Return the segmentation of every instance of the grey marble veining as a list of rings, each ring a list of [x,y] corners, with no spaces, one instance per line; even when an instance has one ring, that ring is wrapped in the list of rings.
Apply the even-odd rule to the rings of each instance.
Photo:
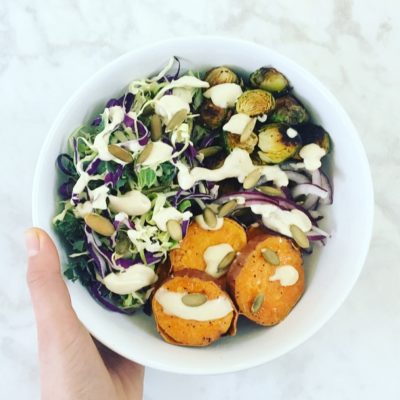
[[[214,377],[184,377],[147,369],[145,396],[146,400],[165,399],[289,399],[352,399],[399,398],[400,318],[398,248],[400,241],[399,221],[400,149],[398,94],[400,84],[400,3],[396,0],[364,0],[290,1],[232,0],[192,2],[183,0],[164,2],[154,1],[78,1],[2,0],[0,4],[0,86],[1,144],[0,149],[1,197],[0,220],[2,266],[0,270],[0,398],[39,399],[35,329],[25,279],[25,257],[21,237],[30,222],[33,169],[43,140],[59,109],[77,87],[103,65],[132,48],[167,37],[198,34],[215,34],[240,37],[272,47],[295,60],[313,73],[329,87],[342,103],[354,121],[370,160],[375,188],[376,202],[374,235],[368,259],[362,274],[350,297],[332,319],[312,338],[292,352],[266,365],[243,372]]]

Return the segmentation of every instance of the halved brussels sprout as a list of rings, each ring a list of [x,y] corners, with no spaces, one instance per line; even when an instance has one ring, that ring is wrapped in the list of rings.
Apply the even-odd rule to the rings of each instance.
[[[325,150],[327,155],[331,149],[331,142],[330,135],[325,131],[323,127],[311,123],[307,123],[295,127],[301,138],[302,144],[304,146],[308,144],[314,143],[318,145]]]
[[[234,134],[226,132],[225,135],[225,140],[226,146],[229,152],[230,152],[235,148],[239,148],[245,150],[250,154],[254,151],[256,144],[257,146],[258,139],[257,135],[253,132],[251,133],[247,139],[243,142],[241,142],[241,135]]]
[[[289,89],[289,82],[285,76],[280,72],[274,68],[267,67],[263,67],[253,72],[250,76],[250,81],[253,86],[261,89],[266,90],[274,94],[281,94]]]
[[[225,83],[239,83],[239,79],[237,75],[230,69],[226,67],[222,66],[214,68],[207,72],[205,79],[210,85],[210,87]]]
[[[269,121],[279,123],[284,123],[290,125],[295,125],[305,123],[309,120],[309,115],[307,111],[299,101],[294,97],[290,95],[286,95],[276,99],[275,108],[269,118]]]
[[[258,146],[260,149],[257,154],[264,163],[273,164],[281,163],[289,158],[293,157],[299,149],[301,144],[301,140],[299,134],[292,138],[288,136],[287,131],[289,126],[285,124],[272,123],[264,126],[258,133]]]
[[[275,106],[275,100],[273,96],[268,92],[258,89],[253,90],[248,90],[243,93],[238,99],[236,105],[236,111],[239,113],[244,113],[252,117],[260,116],[267,113],[272,110]]]
[[[228,119],[231,112],[228,108],[222,108],[215,105],[213,103],[210,99],[205,99],[202,104],[200,110],[200,118],[207,127],[211,129],[216,129],[222,126]]]

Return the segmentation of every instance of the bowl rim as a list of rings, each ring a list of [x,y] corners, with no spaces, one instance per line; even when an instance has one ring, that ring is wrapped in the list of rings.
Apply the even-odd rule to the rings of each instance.
[[[359,159],[365,178],[364,206],[368,211],[365,217],[364,236],[365,240],[359,249],[358,256],[357,269],[353,269],[346,290],[341,291],[324,314],[305,332],[294,340],[268,356],[260,357],[256,360],[244,360],[240,363],[226,366],[222,371],[220,367],[216,368],[211,365],[207,370],[193,366],[190,370],[185,366],[179,367],[175,365],[171,367],[162,362],[152,359],[148,360],[142,352],[134,361],[148,367],[168,372],[190,375],[206,375],[236,372],[261,365],[277,358],[289,352],[310,338],[331,318],[344,302],[350,293],[356,282],[366,261],[372,235],[374,216],[374,196],[371,172],[365,150],[355,127],[348,115],[334,95],[314,75],[299,64],[272,48],[250,41],[236,38],[213,35],[196,35],[194,36],[176,37],[150,43],[136,48],[121,55],[103,66],[77,88],[61,108],[53,122],[46,136],[40,151],[36,164],[33,181],[32,196],[32,219],[34,225],[40,227],[39,205],[39,182],[46,164],[46,155],[59,127],[61,122],[71,106],[85,91],[88,86],[100,76],[106,73],[124,60],[139,52],[155,50],[160,46],[168,46],[172,45],[214,42],[239,45],[255,51],[267,50],[273,57],[278,58],[286,64],[298,70],[301,75],[305,76],[335,107],[335,111],[342,119],[359,151]],[[111,341],[106,339],[86,325],[85,321],[81,321],[93,336],[116,353],[121,354]]]

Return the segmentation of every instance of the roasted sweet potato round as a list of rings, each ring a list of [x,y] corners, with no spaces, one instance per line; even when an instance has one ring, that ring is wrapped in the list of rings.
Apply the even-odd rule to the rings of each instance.
[[[235,251],[240,251],[246,244],[247,240],[245,231],[240,224],[228,218],[224,218],[223,226],[218,230],[203,230],[196,222],[192,222],[188,229],[186,236],[182,241],[179,248],[175,249],[170,252],[170,258],[173,272],[188,268],[205,271],[206,267],[206,263],[203,256],[208,247],[224,243],[230,244]]]
[[[185,346],[206,346],[217,340],[223,335],[227,334],[234,335],[236,331],[237,318],[238,314],[234,305],[228,294],[220,288],[216,282],[206,274],[195,270],[179,271],[179,276],[175,276],[167,280],[156,292],[152,300],[152,308],[158,332],[166,342],[173,344]],[[194,294],[204,296],[209,302],[218,298],[223,298],[229,303],[232,310],[222,317],[216,319],[206,320],[201,320],[182,318],[168,313],[159,302],[157,294],[159,290],[165,290],[176,293]],[[190,313],[194,306],[188,307],[185,308]]]
[[[227,281],[228,289],[237,304],[239,311],[249,319],[261,325],[275,325],[285,318],[300,298],[304,290],[304,271],[302,265],[302,259],[300,251],[290,239],[277,235],[260,234],[250,239],[247,245],[233,263],[227,275]]]

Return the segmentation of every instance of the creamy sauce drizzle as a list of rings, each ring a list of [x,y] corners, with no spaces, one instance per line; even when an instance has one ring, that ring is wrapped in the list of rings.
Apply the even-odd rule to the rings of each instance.
[[[227,270],[218,272],[218,265],[226,255],[234,250],[230,244],[226,243],[222,243],[214,246],[209,246],[205,251],[203,255],[204,260],[206,264],[206,272],[213,277],[218,278],[228,271]]]
[[[175,220],[179,222],[190,219],[192,217],[192,213],[188,211],[182,213],[173,207],[161,208],[157,213],[154,213],[152,219],[156,224],[159,229],[163,231],[167,231],[166,223],[170,220]]]
[[[276,268],[274,275],[273,275],[269,277],[269,281],[275,281],[279,280],[281,285],[284,286],[291,286],[295,284],[298,280],[299,278],[299,274],[297,270],[297,269],[290,265],[283,265],[285,266],[280,266]]]
[[[291,138],[295,138],[298,134],[298,132],[294,129],[290,127],[289,127],[286,132],[288,137]]]
[[[173,148],[169,145],[160,141],[156,141],[158,142],[153,142],[153,146],[151,151],[149,155],[146,160],[141,164],[144,166],[149,166],[153,168],[166,161],[170,160],[173,152]]]
[[[326,155],[326,151],[315,143],[311,143],[303,147],[302,148],[299,153],[300,157],[304,159],[304,165],[307,170],[314,171],[321,167],[321,159]]]
[[[109,206],[111,210],[116,213],[123,212],[130,216],[138,216],[146,214],[151,208],[151,203],[147,196],[136,190],[132,190],[122,195],[117,196],[109,195]]]
[[[183,110],[190,111],[189,103],[181,99],[183,98],[173,95],[165,95],[155,102],[155,111],[163,120],[163,124],[168,124],[172,118],[178,111]]]
[[[217,217],[217,222],[215,227],[210,227],[204,220],[204,219],[203,215],[199,215],[195,217],[196,224],[197,223],[202,229],[207,230],[212,230],[212,231],[221,229],[224,223],[224,218],[220,217]]]
[[[153,270],[153,269],[142,264],[137,264],[128,268],[124,271],[115,273],[114,272],[109,274],[103,279],[103,283],[111,292],[122,295],[127,294],[133,293],[138,290],[149,285],[154,284],[157,280],[157,276]]]
[[[288,179],[286,173],[279,168],[279,166],[264,166],[260,167],[253,165],[250,155],[244,149],[235,148],[228,156],[221,167],[213,170],[200,167],[196,167],[189,171],[189,168],[183,164],[179,162],[176,164],[178,168],[178,182],[180,187],[185,190],[189,189],[198,181],[204,180],[213,181],[220,181],[229,178],[236,178],[242,183],[248,174],[257,168],[260,168],[262,173],[266,178],[266,179],[274,182],[279,187],[288,185]]]
[[[231,83],[224,83],[212,87],[203,93],[205,98],[211,98],[213,104],[221,108],[226,108],[234,106],[238,98],[242,94],[242,90],[239,84]]]
[[[231,302],[225,295],[212,300],[208,300],[203,304],[197,307],[193,307],[187,306],[182,302],[182,298],[189,293],[185,292],[182,293],[170,291],[161,286],[155,294],[155,299],[163,308],[164,313],[170,315],[187,320],[206,321],[210,321],[222,318],[228,315],[233,309]]]
[[[253,213],[261,215],[263,224],[267,227],[289,237],[293,237],[290,231],[290,225],[296,225],[304,232],[308,232],[312,229],[312,224],[308,216],[299,210],[295,209],[288,211],[280,209],[279,207],[271,204],[261,204],[259,205],[252,205],[250,208]]]
[[[227,131],[231,133],[241,135],[246,127],[246,125],[253,119],[246,114],[242,113],[237,113],[239,114],[234,114],[229,120],[223,127],[223,130]]]

